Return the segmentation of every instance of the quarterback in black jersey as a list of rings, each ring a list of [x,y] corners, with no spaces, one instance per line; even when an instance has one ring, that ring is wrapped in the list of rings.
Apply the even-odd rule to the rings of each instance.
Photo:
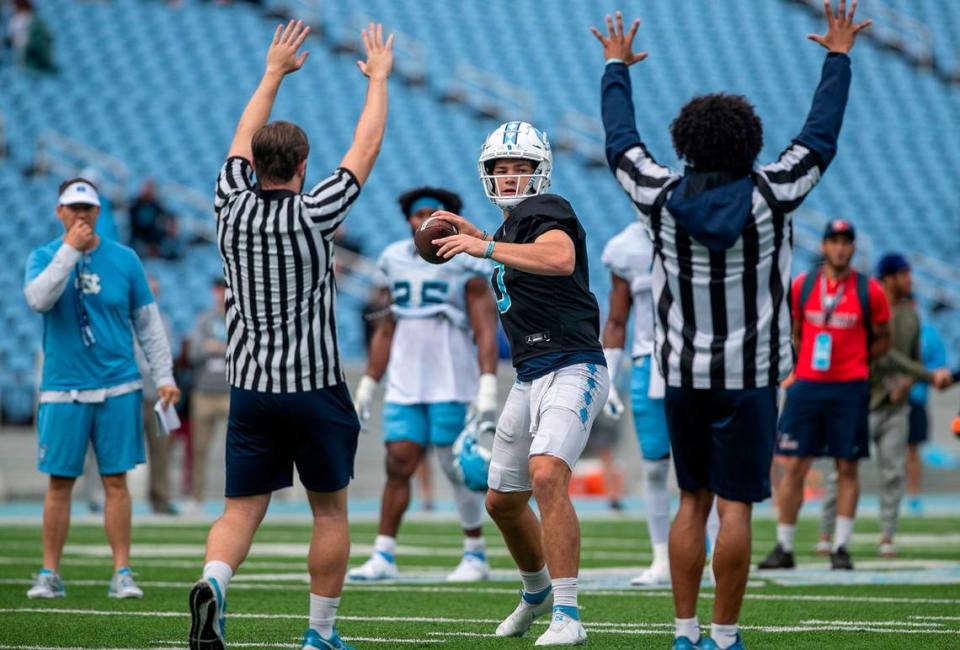
[[[584,448],[594,420],[605,402],[610,384],[599,336],[599,307],[590,289],[585,233],[571,205],[560,196],[544,193],[548,186],[553,158],[545,135],[526,122],[506,122],[487,137],[477,166],[488,198],[503,211],[504,222],[491,237],[460,216],[440,210],[433,215],[455,225],[459,234],[437,240],[439,255],[448,259],[462,253],[494,262],[492,282],[500,317],[510,343],[517,377],[499,420],[489,467],[487,509],[498,526],[522,575],[523,589],[519,606],[496,630],[498,636],[523,636],[537,616],[553,610],[551,625],[536,645],[579,645],[587,641],[577,605],[577,578],[579,566],[579,524],[567,491],[572,471]],[[534,495],[541,514],[542,526],[527,502]]]

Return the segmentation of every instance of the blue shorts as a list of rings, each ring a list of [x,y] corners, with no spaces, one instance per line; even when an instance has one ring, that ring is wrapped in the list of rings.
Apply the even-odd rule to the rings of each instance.
[[[652,357],[648,355],[636,360],[633,365],[630,385],[631,407],[637,437],[639,441],[642,457],[651,461],[667,459],[670,454],[670,442],[665,413],[663,399],[653,399],[648,396],[650,380],[650,364]]]
[[[340,384],[332,387],[300,393],[265,393],[232,387],[226,445],[226,497],[239,497],[266,494],[292,485],[294,464],[305,489],[317,492],[334,492],[346,487],[353,475],[360,425],[346,385]]]
[[[100,475],[122,474],[145,462],[145,451],[143,425],[143,392],[138,390],[108,399],[101,403],[58,402],[40,404],[38,416],[38,470],[53,476],[75,478],[83,474],[84,462],[88,445],[92,443],[96,456]]]
[[[869,412],[870,390],[866,381],[838,382],[817,382],[798,380],[786,390],[786,401],[780,421],[776,452],[780,455],[806,457],[828,457],[847,460],[856,460],[869,457]]]
[[[760,502],[770,497],[770,474],[777,421],[777,388],[771,387],[739,390],[708,390],[666,387],[665,407],[678,483],[682,490],[693,492],[706,489],[727,500],[742,502]]]
[[[911,402],[910,404],[908,444],[913,445],[921,444],[927,441],[929,436],[929,422],[926,404],[916,404]]]
[[[467,402],[450,402],[407,404],[402,404],[387,402],[384,406],[384,443],[404,441],[413,442],[423,447],[430,445],[439,446],[451,446],[458,436],[464,428],[467,411]]]

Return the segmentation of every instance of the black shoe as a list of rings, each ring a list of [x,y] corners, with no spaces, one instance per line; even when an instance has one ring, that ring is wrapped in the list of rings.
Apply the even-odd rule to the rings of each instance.
[[[835,570],[853,570],[854,568],[851,558],[845,547],[841,546],[835,551],[831,553],[831,568]]]
[[[791,569],[795,568],[794,554],[783,549],[782,545],[778,543],[766,558],[758,564],[758,569],[764,570],[767,569]]]

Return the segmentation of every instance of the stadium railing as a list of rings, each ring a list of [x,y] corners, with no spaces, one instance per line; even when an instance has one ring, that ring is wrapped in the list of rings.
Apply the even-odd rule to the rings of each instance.
[[[937,77],[948,83],[960,83],[960,68],[954,64],[946,64],[938,60],[933,45],[932,30],[928,24],[892,7],[881,0],[872,0],[863,3],[862,11],[864,15],[870,15],[874,22],[870,30],[865,32],[865,37],[873,40],[878,44],[893,51],[900,53],[914,65],[933,71]],[[821,0],[791,0],[805,6],[818,14],[823,12]]]
[[[129,195],[130,171],[126,163],[119,159],[91,146],[52,130],[46,130],[39,135],[35,146],[33,163],[30,172],[36,174],[49,174],[61,178],[75,177],[80,170],[89,167],[95,168],[100,174],[99,189],[116,205],[125,205]]]
[[[480,116],[502,120],[507,118],[524,120],[530,122],[534,122],[535,101],[533,95],[522,87],[511,83],[500,77],[470,64],[460,63],[453,72],[448,88],[442,97],[443,101],[462,103],[474,109]]]

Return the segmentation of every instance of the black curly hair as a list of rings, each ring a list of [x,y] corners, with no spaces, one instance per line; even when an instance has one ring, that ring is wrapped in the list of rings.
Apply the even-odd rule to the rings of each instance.
[[[710,172],[725,172],[743,176],[749,173],[763,145],[763,133],[762,124],[752,105],[744,96],[715,93],[696,97],[686,104],[671,124],[670,129],[676,153],[697,171]]]
[[[457,213],[461,210],[463,204],[461,198],[458,194],[443,189],[426,186],[409,190],[398,197],[398,202],[405,218],[409,219],[411,216],[411,209],[413,205],[419,198],[430,197],[437,199],[442,204],[444,209],[450,212]]]

